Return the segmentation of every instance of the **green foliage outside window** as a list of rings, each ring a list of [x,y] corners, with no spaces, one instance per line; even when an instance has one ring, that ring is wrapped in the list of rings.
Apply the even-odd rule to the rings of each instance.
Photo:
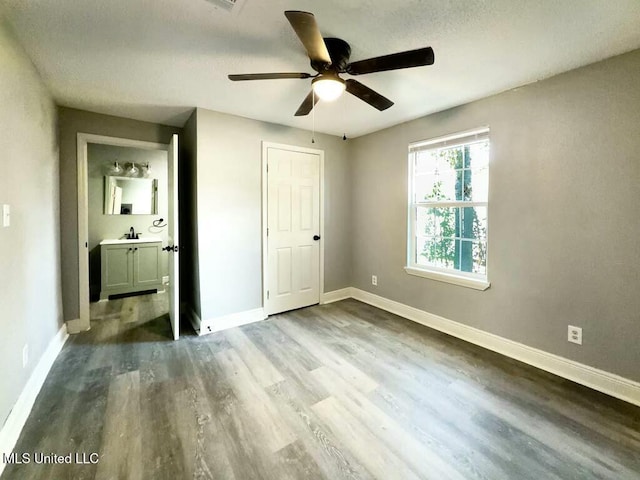
[[[452,268],[465,272],[477,272],[486,268],[486,227],[479,219],[476,210],[473,206],[440,207],[428,208],[428,215],[433,215],[433,220],[426,222],[424,234],[428,239],[419,255],[425,259],[426,263],[447,268]],[[461,202],[473,200],[472,182],[471,154],[469,145],[458,147],[438,150],[439,165],[447,167],[456,174],[455,198],[447,198],[443,191],[443,180],[435,181],[431,192],[425,195],[424,201],[435,202],[441,201]]]

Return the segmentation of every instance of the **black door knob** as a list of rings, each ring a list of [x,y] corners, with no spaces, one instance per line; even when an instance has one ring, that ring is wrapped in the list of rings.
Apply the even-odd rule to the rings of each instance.
[[[314,241],[316,241],[320,240],[321,237],[318,235],[314,235],[313,238]]]

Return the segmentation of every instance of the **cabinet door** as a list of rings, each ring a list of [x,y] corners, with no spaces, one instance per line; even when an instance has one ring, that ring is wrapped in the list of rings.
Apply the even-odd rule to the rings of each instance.
[[[134,269],[134,280],[136,287],[148,285],[155,287],[161,283],[160,260],[160,243],[153,243],[145,244],[135,244]]]
[[[102,264],[103,290],[107,289],[133,287],[133,258],[134,252],[130,245],[105,245],[102,251]]]

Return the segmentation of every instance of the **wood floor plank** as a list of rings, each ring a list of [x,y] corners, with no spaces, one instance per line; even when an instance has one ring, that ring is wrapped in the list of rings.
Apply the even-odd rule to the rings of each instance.
[[[405,395],[401,395],[382,386],[369,395],[371,401],[379,408],[394,418],[396,422],[427,446],[438,453],[438,455],[464,474],[466,479],[499,480],[510,480],[510,476],[504,468],[498,457],[493,450],[494,441],[490,435],[482,436],[480,431],[474,426],[470,418],[461,419],[459,414],[454,418],[433,414],[420,403],[415,402]]]
[[[120,316],[121,323],[124,325],[137,322],[140,317],[139,308],[140,310],[141,297],[127,297],[123,299],[122,304]]]
[[[401,478],[405,480],[416,480],[420,478],[412,469],[393,452],[381,445],[373,434],[340,403],[335,397],[330,397],[315,404],[312,408],[329,427],[332,431],[342,442],[376,478],[384,479],[389,478]]]
[[[464,476],[458,471],[454,465],[448,465],[436,452],[431,450],[427,445],[422,444],[407,432],[394,420],[380,409],[365,396],[338,377],[334,375],[325,367],[321,367],[311,372],[312,376],[327,388],[332,390],[334,396],[354,418],[366,426],[371,433],[377,438],[377,442],[385,445],[407,464],[415,473],[424,478],[464,480]]]
[[[105,480],[115,478],[126,478],[132,480],[143,479],[140,413],[140,380],[138,371],[132,371],[116,376],[110,385],[107,403],[106,420],[103,432],[102,446],[95,480]]]
[[[261,322],[198,337],[184,324],[180,341],[172,341],[167,294],[123,297],[91,305],[92,329],[70,337],[51,369],[17,443],[14,452],[101,454],[99,464],[7,464],[0,480],[100,479],[111,478],[270,480],[326,479],[335,480],[420,478],[491,480],[640,480],[640,408],[351,299],[279,314]]]
[[[170,381],[153,381],[151,382],[141,383],[141,405],[145,408],[141,408],[142,436],[143,451],[142,455],[145,477],[157,480],[170,480],[182,478],[186,478],[183,462],[184,455],[178,432],[174,427],[175,420],[174,411],[180,406],[176,406],[173,395],[174,387]]]
[[[286,378],[289,384],[295,385],[298,398],[306,405],[310,405],[330,396],[327,391],[310,377],[308,367],[318,368],[322,364],[308,354],[301,357],[298,350],[303,348],[273,325],[273,328],[248,329],[247,334],[252,341],[269,359]],[[291,345],[295,344],[297,348]]]
[[[286,424],[280,417],[268,396],[255,379],[240,357],[234,349],[229,349],[215,354],[216,360],[224,369],[238,399],[247,406],[247,413],[258,428],[265,443],[271,451],[275,452],[295,441],[296,437]]]
[[[184,438],[191,438],[192,444],[191,448],[186,447],[183,441],[183,448],[191,453],[194,459],[193,478],[203,479],[232,480],[236,477],[226,452],[223,432],[212,404],[218,397],[210,394],[205,379],[212,378],[207,374],[212,366],[206,361],[211,359],[209,350],[203,346],[197,347],[193,345],[188,350],[188,358],[194,369],[192,388],[181,392],[177,397],[177,407],[179,411],[176,415],[176,423],[184,423],[188,428],[180,428],[184,433]],[[213,384],[214,388],[227,387],[214,378]]]
[[[227,339],[234,349],[240,356],[258,382],[263,387],[267,387],[284,380],[283,376],[269,360],[244,333],[240,328],[233,328],[224,332]]]
[[[295,432],[309,454],[316,462],[324,477],[330,480],[344,479],[342,480],[368,479],[373,477],[353,456],[349,450],[343,446],[339,439],[330,433],[328,429],[311,409],[309,405],[302,401],[299,391],[291,386],[291,382],[287,380],[266,389],[279,407],[280,413]]]
[[[367,393],[375,389],[379,384],[360,370],[354,367],[344,356],[339,354],[328,346],[316,341],[310,333],[296,323],[295,321],[285,317],[279,317],[276,325],[316,357],[321,363],[331,368],[336,374],[341,376],[351,383],[363,393]],[[291,316],[295,318],[295,314]]]
[[[275,453],[278,464],[284,465],[283,471],[286,471],[289,478],[293,480],[322,480],[326,478],[321,471],[314,459],[302,444],[301,440],[297,440]]]
[[[550,455],[564,459],[565,463],[575,463],[573,469],[579,471],[584,475],[594,473],[604,477],[614,475],[618,478],[633,478],[638,472],[633,472],[621,465],[613,459],[602,458],[601,453],[589,443],[575,436],[573,432],[567,430],[564,425],[551,422],[532,409],[525,410],[519,409],[512,404],[497,396],[489,394],[486,390],[472,386],[467,383],[460,382],[453,384],[451,388],[459,394],[473,397],[474,402],[482,406],[483,410],[490,413],[497,421],[508,428],[514,428],[539,442],[545,446],[551,437],[558,446],[553,450],[549,452]],[[557,463],[551,458],[548,463]],[[538,464],[542,460],[538,458]]]

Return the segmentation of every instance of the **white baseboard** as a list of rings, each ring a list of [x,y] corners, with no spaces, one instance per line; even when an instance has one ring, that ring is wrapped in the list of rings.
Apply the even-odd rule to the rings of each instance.
[[[346,299],[352,297],[352,288],[349,287],[329,292],[323,293],[320,304],[326,304],[335,302]]]
[[[264,320],[267,316],[262,308],[258,308],[251,310],[245,311],[205,320],[200,320],[198,332],[198,335],[202,335],[216,332],[232,328],[239,326]],[[194,311],[192,315],[199,320]],[[195,323],[193,319],[191,323]]]
[[[5,453],[10,454],[16,443],[44,382],[52,366],[63,346],[69,336],[67,332],[66,324],[64,324],[50,342],[24,387],[0,432],[0,455]],[[0,462],[0,475],[5,467],[4,462]]]
[[[640,383],[611,373],[492,334],[409,306],[359,289],[351,287],[337,291],[336,297],[345,295],[345,290],[349,290],[349,297],[353,298],[421,324],[517,360],[638,406],[640,406]],[[330,291],[327,296],[334,295]]]

